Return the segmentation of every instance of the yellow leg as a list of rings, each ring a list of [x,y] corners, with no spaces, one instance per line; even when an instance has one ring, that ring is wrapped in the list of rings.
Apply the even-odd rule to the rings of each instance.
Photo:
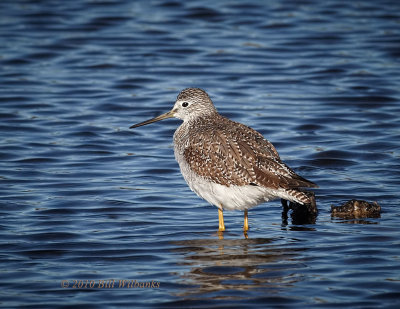
[[[246,210],[248,209],[244,210],[244,224],[243,228],[244,232],[247,232],[249,230],[248,221],[248,210]]]
[[[225,227],[224,223],[223,212],[222,210],[218,208],[219,224],[219,231],[225,231]]]

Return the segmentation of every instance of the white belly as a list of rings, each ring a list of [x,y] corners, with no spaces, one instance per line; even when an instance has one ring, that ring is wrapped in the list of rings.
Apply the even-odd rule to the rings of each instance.
[[[247,186],[226,186],[206,181],[197,181],[190,183],[188,183],[190,188],[199,196],[219,208],[230,210],[241,210],[248,209],[264,202],[278,198],[273,192],[268,192],[263,188],[249,185]]]

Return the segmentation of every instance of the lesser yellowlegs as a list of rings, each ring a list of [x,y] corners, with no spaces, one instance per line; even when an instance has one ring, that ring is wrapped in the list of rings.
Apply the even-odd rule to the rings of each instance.
[[[218,208],[219,218],[219,231],[224,231],[223,210],[244,210],[244,231],[248,231],[248,209],[261,203],[279,198],[302,204],[308,204],[312,201],[300,188],[318,187],[313,183],[298,175],[282,162],[275,147],[258,132],[249,127],[222,116],[218,113],[207,93],[203,90],[198,88],[187,88],[180,92],[172,110],[155,118],[133,125],[129,128],[134,128],[172,117],[180,119],[184,121],[174,133],[174,152],[182,174],[192,191]]]

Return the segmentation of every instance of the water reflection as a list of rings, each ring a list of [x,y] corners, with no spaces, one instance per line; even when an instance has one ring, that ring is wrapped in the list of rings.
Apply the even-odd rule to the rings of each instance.
[[[332,219],[332,221],[336,223],[347,224],[366,224],[364,225],[371,224],[379,224],[379,221],[373,221],[365,219],[348,219],[342,218],[340,219]]]
[[[198,297],[215,292],[224,291],[224,295],[229,299],[243,298],[249,291],[260,289],[274,291],[284,288],[289,288],[300,279],[293,268],[300,264],[300,252],[305,249],[293,248],[283,248],[276,244],[277,240],[268,238],[259,238],[255,239],[230,239],[220,240],[214,239],[188,240],[172,242],[177,247],[173,250],[183,258],[178,263],[182,268],[190,270],[183,273],[175,274],[180,277],[189,288],[173,295],[181,297]]]

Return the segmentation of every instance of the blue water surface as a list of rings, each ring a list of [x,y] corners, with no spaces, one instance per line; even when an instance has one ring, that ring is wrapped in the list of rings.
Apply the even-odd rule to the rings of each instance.
[[[188,1],[162,0],[140,1],[55,1],[0,1],[0,266],[0,308],[105,308],[134,306],[138,308],[250,308],[398,308],[400,304],[400,159],[400,1]],[[173,154],[172,136],[181,121],[169,120],[131,131],[128,126],[168,111],[180,90],[187,87],[201,87],[209,93],[220,113],[259,131],[276,146],[283,160],[300,174],[321,186],[316,191],[319,214],[315,223],[303,224],[283,220],[280,201],[263,204],[249,212],[250,231],[246,240],[242,232],[243,212],[225,212],[226,231],[221,240],[217,232],[218,220],[217,209],[197,197],[184,182]],[[378,202],[382,207],[382,217],[352,220],[330,218],[330,207],[354,198]]]

